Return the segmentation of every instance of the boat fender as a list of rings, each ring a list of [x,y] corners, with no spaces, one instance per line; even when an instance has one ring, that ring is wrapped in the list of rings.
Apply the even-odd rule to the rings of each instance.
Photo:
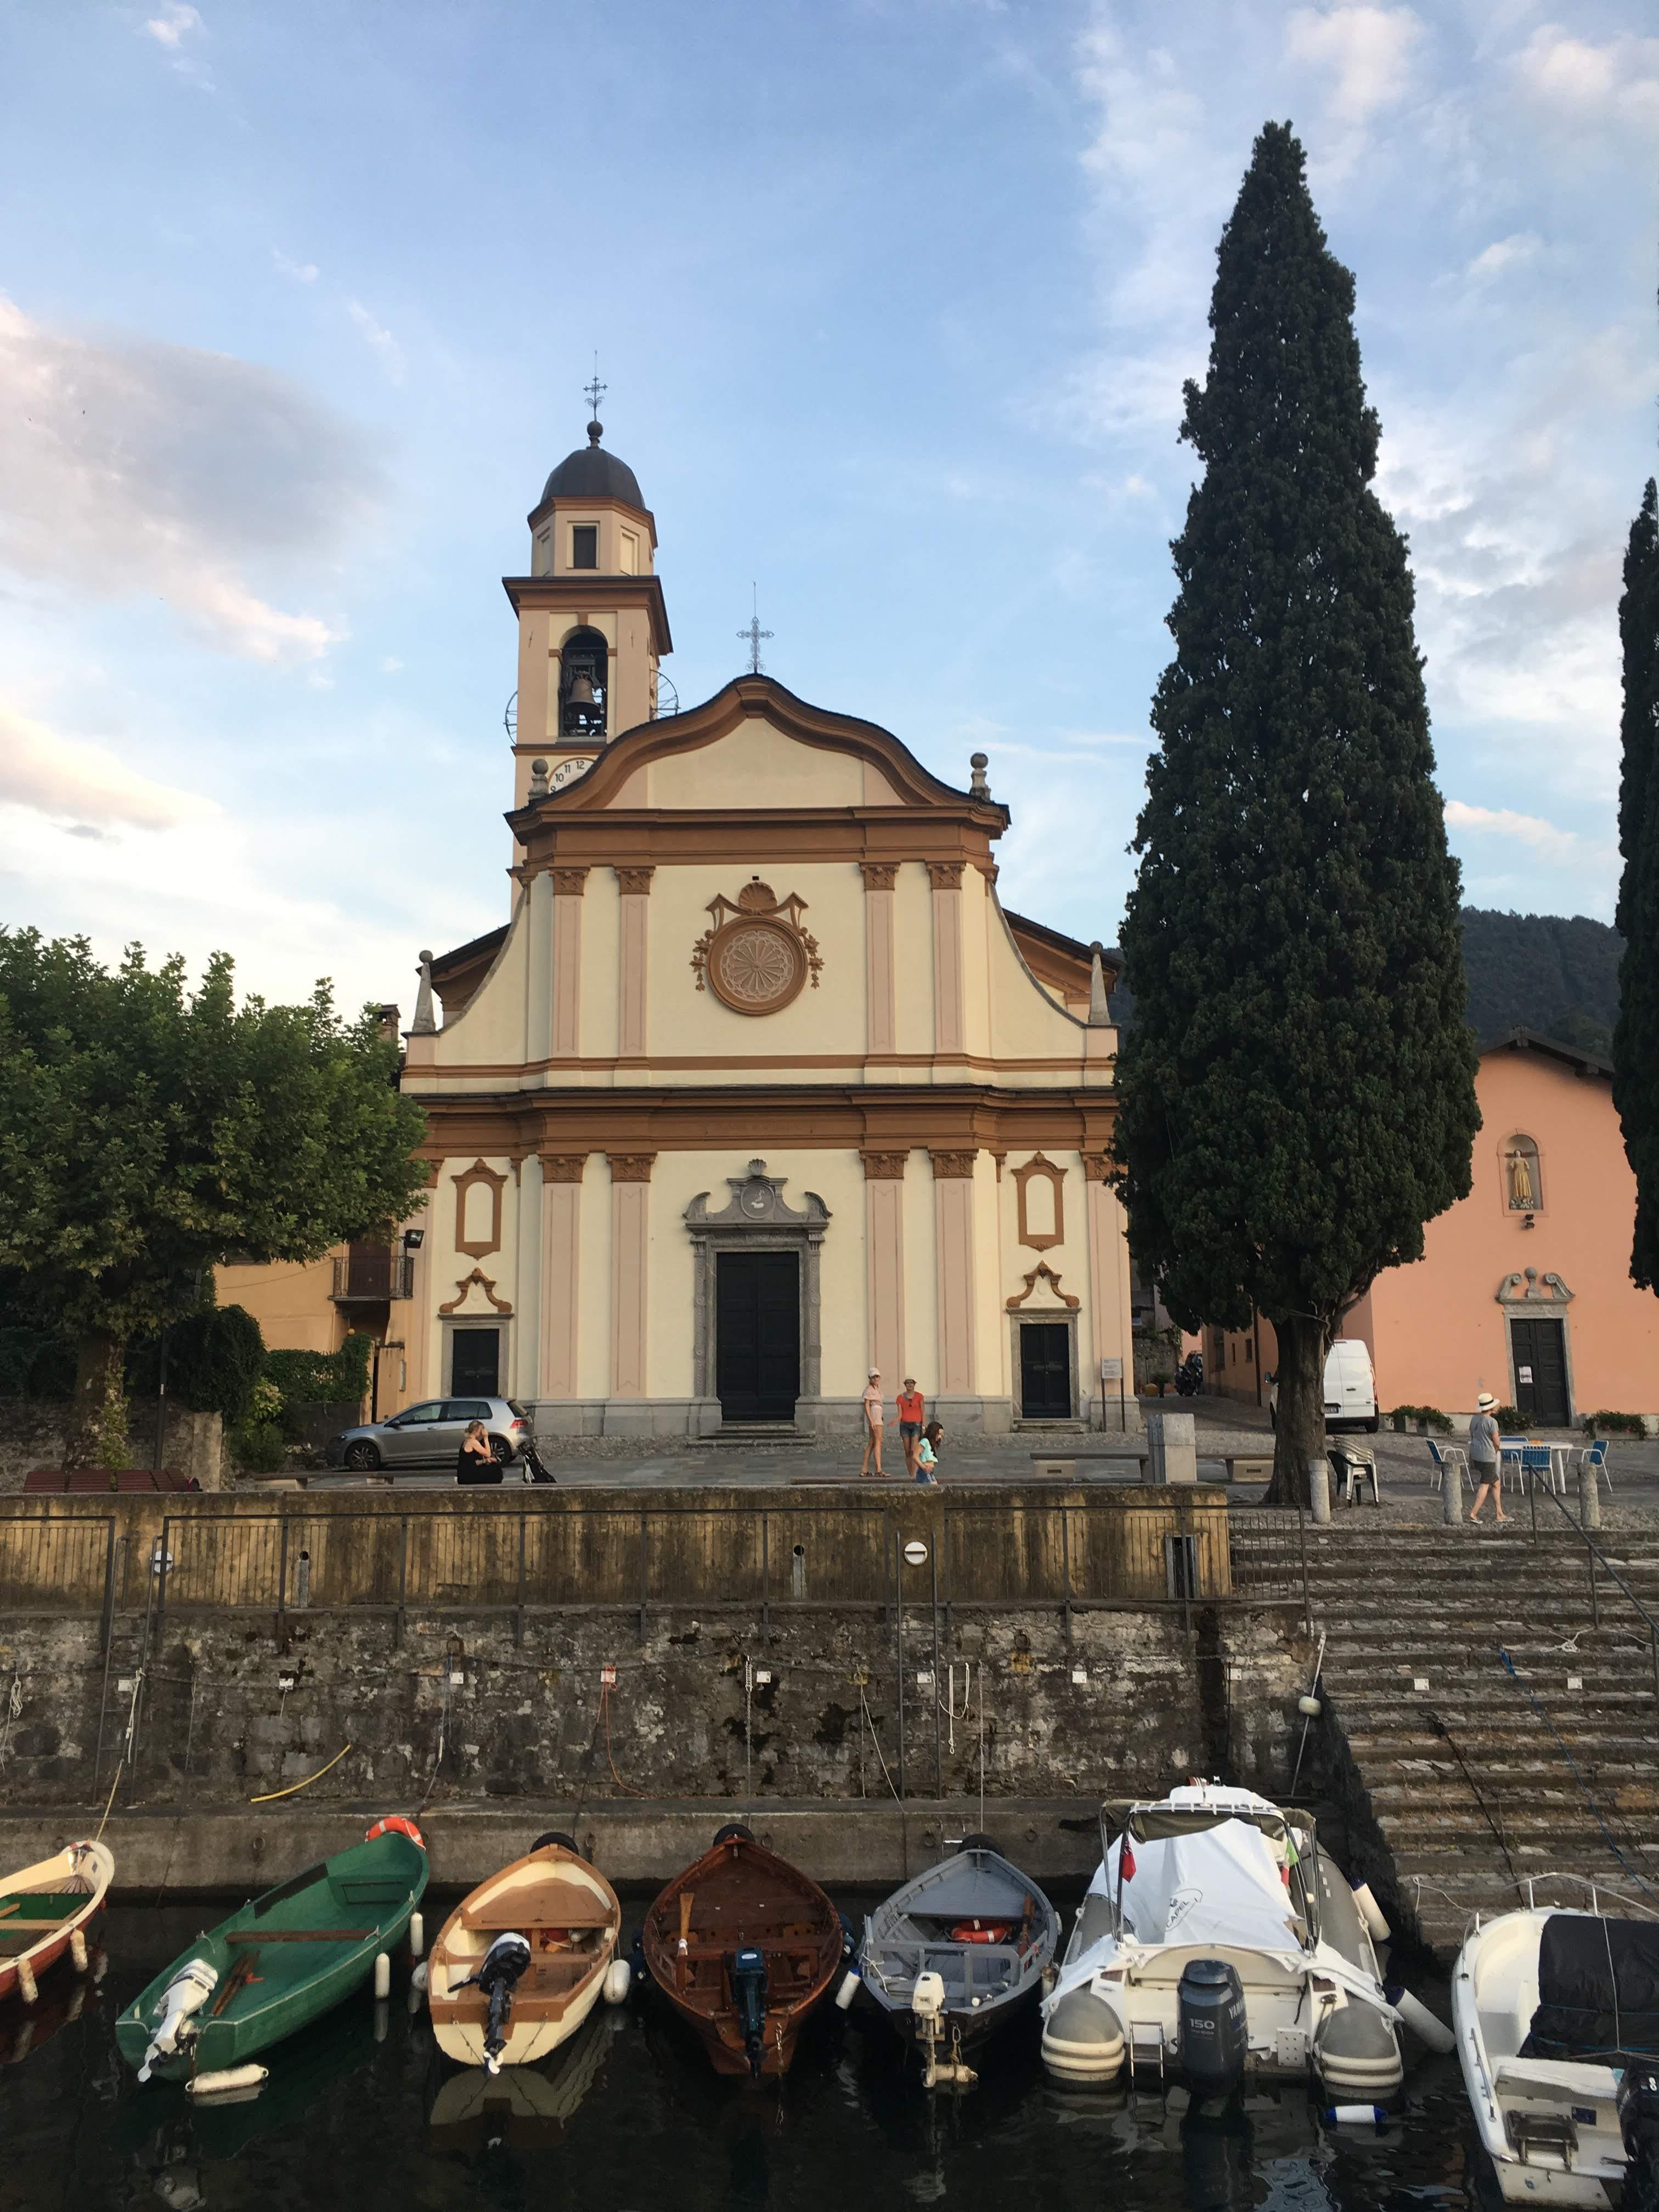
[[[190,2019],[207,2001],[219,1984],[219,1972],[206,1960],[193,1959],[187,1960],[164,1990],[160,2001],[161,2023],[153,2036],[137,2075],[141,2082],[149,2081],[156,2057],[175,2056],[182,2043],[194,2038]]]
[[[186,2084],[187,2093],[195,2100],[245,2100],[250,2094],[257,2094],[269,2077],[269,2069],[261,2064],[247,2063],[235,2068],[201,2073],[193,2076]]]
[[[374,1996],[377,2001],[389,1998],[391,1984],[391,1961],[388,1954],[383,1951],[376,1954],[374,1965]]]
[[[1399,1986],[1386,1987],[1384,1993],[1387,2000],[1403,2022],[1412,2029],[1430,2050],[1443,2055],[1449,2052],[1455,2048],[1455,2038],[1451,2031],[1425,2006],[1410,1992]]]
[[[1297,1699],[1297,1711],[1309,1720],[1319,1717],[1322,1711],[1322,1705],[1318,1698],[1310,1694],[1304,1694]]]
[[[411,1959],[418,1960],[422,1957],[424,1950],[424,1927],[423,1916],[419,1911],[411,1914],[409,1927],[409,1941]]]
[[[71,1960],[76,1972],[83,1975],[88,1971],[89,1959],[84,1929],[77,1927],[71,1931],[70,1944]]]
[[[849,2010],[861,1986],[861,1977],[854,1965],[848,1967],[837,1990],[835,2000],[836,2008],[844,2013]]]
[[[399,1814],[384,1817],[371,1825],[366,1832],[364,1840],[368,1843],[389,1832],[402,1833],[424,1851],[428,1849],[423,1836],[413,1820]]]
[[[632,1969],[629,1960],[613,1958],[606,1968],[603,1987],[605,2002],[612,2006],[618,2006],[627,2002],[633,1983]]]
[[[1389,1941],[1392,1934],[1389,1926],[1376,1903],[1368,1881],[1362,1879],[1352,1882],[1353,1899],[1366,1928],[1375,1942]]]
[[[18,1959],[16,1978],[18,1990],[23,2002],[32,2006],[38,1999],[38,1984],[30,1961],[26,1956]]]
[[[1389,2116],[1384,2107],[1374,2105],[1354,2104],[1333,2106],[1325,2109],[1323,2117],[1326,2125],[1373,2125],[1380,2127],[1387,2124]]]

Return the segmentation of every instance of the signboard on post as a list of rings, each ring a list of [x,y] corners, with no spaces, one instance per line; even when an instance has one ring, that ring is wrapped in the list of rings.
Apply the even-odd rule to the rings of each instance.
[[[1124,1363],[1121,1357],[1103,1357],[1100,1360],[1100,1374],[1103,1386],[1115,1381],[1119,1388],[1120,1401],[1120,1430],[1127,1432],[1127,1413],[1124,1382]]]

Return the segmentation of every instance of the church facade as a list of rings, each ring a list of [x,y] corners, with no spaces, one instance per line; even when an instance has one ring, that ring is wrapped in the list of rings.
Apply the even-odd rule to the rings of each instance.
[[[944,783],[881,726],[804,702],[764,674],[747,673],[690,712],[657,714],[658,665],[672,647],[650,510],[594,423],[532,512],[530,573],[504,580],[520,630],[510,922],[422,966],[402,1083],[427,1111],[431,1183],[405,1322],[410,1398],[501,1393],[532,1407],[542,1434],[855,1434],[868,1370],[878,1368],[886,1402],[913,1376],[948,1429],[1117,1424],[1131,1364],[1129,1270],[1121,1209],[1106,1178],[1116,1042],[1101,952],[1002,908],[994,850],[1009,820],[975,757],[967,789]]]

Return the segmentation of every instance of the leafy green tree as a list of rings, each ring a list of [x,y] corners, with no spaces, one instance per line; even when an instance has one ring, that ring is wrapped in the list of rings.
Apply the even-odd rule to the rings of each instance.
[[[1626,945],[1620,969],[1620,1005],[1613,1040],[1613,1098],[1620,1112],[1626,1153],[1637,1182],[1637,1205],[1630,1272],[1636,1285],[1659,1291],[1659,489],[1650,478],[1630,533],[1619,615],[1623,659],[1622,764],[1619,824],[1623,869],[1615,920]]]
[[[1351,276],[1330,254],[1304,181],[1303,151],[1287,125],[1267,125],[1218,248],[1207,382],[1186,385],[1183,431],[1204,465],[1173,551],[1180,589],[1169,620],[1176,647],[1152,705],[1158,738],[1134,846],[1141,858],[1121,939],[1137,1012],[1120,1057],[1117,1153],[1133,1245],[1181,1324],[1248,1325],[1253,1304],[1273,1322],[1280,1345],[1273,1502],[1306,1500],[1309,1458],[1324,1450],[1322,1363],[1343,1316],[1382,1269],[1421,1255],[1424,1224],[1469,1190],[1476,1054],[1466,1022],[1456,863],[1449,856],[1431,751],[1405,544],[1371,489],[1380,430],[1362,383]]]
[[[99,964],[83,938],[50,941],[25,930],[0,933],[0,1268],[47,1323],[67,1328],[78,1345],[69,1464],[126,1464],[122,1388],[125,1346],[131,1337],[157,1331],[198,1304],[199,1276],[230,1249],[266,1261],[313,1261],[339,1240],[385,1230],[416,1205],[427,1178],[411,1155],[425,1128],[422,1111],[398,1093],[396,1048],[380,1037],[373,1012],[343,1024],[323,983],[303,1006],[268,1006],[258,997],[236,1002],[230,958],[216,954],[193,994],[179,958],[152,969],[136,945],[115,971]]]

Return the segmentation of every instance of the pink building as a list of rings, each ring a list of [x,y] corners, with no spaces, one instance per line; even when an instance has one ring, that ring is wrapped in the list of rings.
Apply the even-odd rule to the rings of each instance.
[[[1476,1085],[1484,1126],[1475,1139],[1471,1194],[1427,1226],[1423,1261],[1384,1274],[1345,1321],[1343,1334],[1364,1339],[1370,1347],[1382,1407],[1423,1404],[1467,1418],[1483,1389],[1520,1409],[1532,1427],[1564,1427],[1600,1410],[1641,1413],[1659,1431],[1659,1297],[1633,1286],[1627,1272],[1636,1192],[1612,1098],[1607,1061],[1520,1029],[1483,1050]],[[1272,1325],[1261,1320],[1254,1332],[1203,1331],[1206,1390],[1263,1403],[1277,1352]]]

